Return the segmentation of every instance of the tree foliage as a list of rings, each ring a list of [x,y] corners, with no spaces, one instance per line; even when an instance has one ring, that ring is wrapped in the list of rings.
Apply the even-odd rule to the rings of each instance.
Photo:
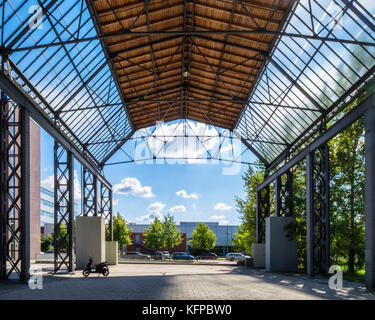
[[[132,233],[132,229],[127,227],[125,219],[121,216],[119,212],[116,214],[118,215],[113,217],[113,239],[114,241],[118,241],[119,248],[123,248],[125,245],[129,245],[132,243],[130,237]],[[106,237],[108,241],[109,239],[109,228],[110,227],[106,226]]]
[[[146,228],[144,231],[145,241],[145,245],[155,250],[157,250],[165,247],[165,239],[163,226],[161,222],[156,218],[155,218],[154,222],[151,224],[148,230]]]
[[[201,222],[198,225],[193,231],[192,235],[192,239],[189,241],[192,248],[195,249],[199,250],[203,253],[208,251],[215,247],[216,243],[216,237],[215,233],[211,230],[209,228],[207,225]]]
[[[242,199],[237,197],[235,198],[237,210],[240,215],[241,225],[238,229],[238,232],[236,233],[232,243],[236,251],[243,251],[251,253],[251,245],[255,242],[256,230],[256,188],[263,180],[264,173],[260,169],[256,169],[250,166],[249,165],[248,171],[244,173],[242,177],[246,194],[246,198]]]
[[[167,214],[164,218],[163,223],[162,221],[163,231],[163,235],[165,248],[167,249],[169,253],[172,253],[172,249],[177,246],[182,242],[182,236],[179,229],[177,227],[176,223],[172,215]]]
[[[331,252],[332,260],[337,264],[346,264],[348,273],[354,273],[356,269],[362,269],[364,262],[364,182],[365,178],[364,157],[364,122],[362,118],[339,134],[339,135],[329,142],[330,152],[330,178],[331,208]]]
[[[46,236],[42,234],[41,237],[41,251],[44,252],[49,251],[54,249],[53,244],[53,237],[52,235],[48,235]]]

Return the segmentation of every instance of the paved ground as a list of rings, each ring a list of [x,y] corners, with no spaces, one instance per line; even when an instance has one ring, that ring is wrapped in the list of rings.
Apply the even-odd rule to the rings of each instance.
[[[28,286],[10,281],[0,283],[0,300],[13,299],[126,299],[134,300],[155,299],[170,299],[174,300],[185,299],[194,299],[198,300],[213,299],[218,300],[237,299],[241,300],[246,299],[375,299],[375,295],[369,293],[360,285],[344,281],[344,288],[336,292],[328,288],[328,279],[309,279],[305,276],[273,274],[258,270],[232,265],[172,265],[150,264],[121,264],[110,268],[110,274],[107,278],[91,275],[85,279],[79,271],[74,274],[51,275],[47,269],[51,269],[51,265],[44,265],[43,290],[30,290]]]

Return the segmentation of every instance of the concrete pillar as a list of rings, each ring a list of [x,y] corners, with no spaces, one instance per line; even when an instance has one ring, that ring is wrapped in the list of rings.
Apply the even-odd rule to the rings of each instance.
[[[372,105],[365,114],[365,254],[366,286],[370,289],[375,289],[375,105]]]
[[[105,251],[106,259],[105,259],[109,265],[117,265],[118,263],[118,241],[106,241]]]
[[[76,265],[77,269],[83,269],[86,265],[90,256],[94,257],[93,258],[93,265],[95,265],[106,260],[105,249],[105,222],[104,217],[98,216],[76,216]]]
[[[265,260],[266,270],[270,272],[297,272],[297,243],[295,233],[296,218],[292,217],[275,216],[266,218],[266,232],[265,255]]]
[[[252,247],[253,266],[253,267],[258,268],[265,268],[265,244],[263,243],[254,243],[253,242]]]

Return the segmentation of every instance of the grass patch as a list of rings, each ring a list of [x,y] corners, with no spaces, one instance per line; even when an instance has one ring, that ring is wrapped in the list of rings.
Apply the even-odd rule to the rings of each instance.
[[[365,271],[366,270],[362,269],[355,272],[357,273],[354,274],[350,274],[346,272],[344,272],[344,276],[343,274],[344,279],[350,281],[360,283],[365,283]]]

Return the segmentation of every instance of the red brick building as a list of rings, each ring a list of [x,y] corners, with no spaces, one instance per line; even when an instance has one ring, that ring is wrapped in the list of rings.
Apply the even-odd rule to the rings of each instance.
[[[144,244],[145,242],[145,238],[144,233],[141,233],[133,232],[130,237],[132,242],[132,245],[127,246],[127,252],[138,252],[147,254],[148,253],[153,253],[154,251],[153,249],[149,248]],[[186,252],[187,250],[187,243],[186,234],[182,232],[182,242],[177,246],[172,249],[172,252]],[[165,250],[167,249],[163,249],[163,251]]]

